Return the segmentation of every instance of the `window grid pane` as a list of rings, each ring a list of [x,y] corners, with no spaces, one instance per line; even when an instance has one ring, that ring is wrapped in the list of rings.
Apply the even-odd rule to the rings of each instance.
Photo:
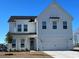
[[[53,29],[57,29],[57,22],[55,21],[53,21]]]
[[[46,29],[46,21],[43,21],[42,24],[42,29]]]
[[[12,48],[15,48],[16,46],[16,40],[14,38],[12,41]]]
[[[24,31],[27,31],[27,25],[24,25]]]
[[[18,30],[16,31],[21,32],[21,25],[22,24],[18,25]]]
[[[21,48],[25,47],[24,46],[25,40],[23,38],[21,41]]]
[[[67,21],[63,21],[63,29],[67,29]]]

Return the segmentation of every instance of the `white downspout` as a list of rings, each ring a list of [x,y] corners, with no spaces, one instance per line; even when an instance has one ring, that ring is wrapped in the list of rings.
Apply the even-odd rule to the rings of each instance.
[[[36,19],[35,23],[36,35],[37,35],[36,40],[36,49],[38,52],[38,47],[39,49],[38,44],[38,22],[36,18],[35,21]]]

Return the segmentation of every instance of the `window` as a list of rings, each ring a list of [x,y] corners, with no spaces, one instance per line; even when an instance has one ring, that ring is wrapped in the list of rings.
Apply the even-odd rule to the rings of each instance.
[[[50,17],[50,19],[60,19],[60,17]]]
[[[63,29],[67,29],[67,21],[63,21]]]
[[[16,40],[14,38],[12,41],[12,48],[15,48],[16,46]]]
[[[27,25],[24,25],[24,31],[27,31]]]
[[[53,21],[53,26],[52,27],[53,29],[57,29],[57,21]]]
[[[42,24],[42,29],[46,29],[46,21],[43,21]]]
[[[25,47],[24,46],[25,40],[23,39],[21,39],[21,48]]]
[[[18,27],[17,31],[20,32],[22,31],[21,27],[22,29],[21,25],[22,24],[18,25]]]

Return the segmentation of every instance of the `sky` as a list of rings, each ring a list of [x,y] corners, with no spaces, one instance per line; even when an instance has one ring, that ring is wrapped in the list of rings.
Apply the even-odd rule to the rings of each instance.
[[[5,38],[7,33],[9,29],[8,22],[7,22],[10,16],[37,16],[52,2],[54,1],[52,0],[0,0],[0,43],[5,43]],[[56,0],[59,5],[66,10],[66,11],[72,15],[73,19],[72,24],[73,32],[75,32],[79,26],[79,0]]]

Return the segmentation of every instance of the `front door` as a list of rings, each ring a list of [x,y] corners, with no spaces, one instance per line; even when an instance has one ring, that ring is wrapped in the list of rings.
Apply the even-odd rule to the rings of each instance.
[[[34,38],[30,38],[30,50],[34,50]]]

